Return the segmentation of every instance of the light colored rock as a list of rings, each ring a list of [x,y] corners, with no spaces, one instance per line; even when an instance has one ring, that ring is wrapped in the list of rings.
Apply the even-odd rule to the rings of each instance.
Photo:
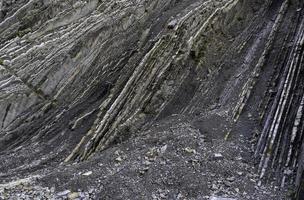
[[[220,153],[216,153],[213,155],[213,159],[216,160],[223,160],[224,158],[224,156]]]
[[[70,190],[67,190],[57,193],[57,197],[58,195],[59,197],[68,195],[71,191]]]
[[[86,176],[90,176],[92,173],[92,171],[89,171],[82,174],[82,175]]]
[[[216,197],[214,196],[209,199],[211,200],[238,200],[236,198],[232,198],[222,197]]]
[[[70,193],[68,196],[68,199],[73,200],[81,196],[79,194],[78,192],[72,192],[74,193]]]

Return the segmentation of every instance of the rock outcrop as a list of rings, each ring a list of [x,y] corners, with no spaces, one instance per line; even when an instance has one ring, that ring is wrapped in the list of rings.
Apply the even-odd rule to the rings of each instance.
[[[303,199],[304,113],[304,52],[304,2],[300,0],[90,0],[0,0],[0,161],[0,198],[29,198],[160,199],[217,199],[221,197],[236,199]]]

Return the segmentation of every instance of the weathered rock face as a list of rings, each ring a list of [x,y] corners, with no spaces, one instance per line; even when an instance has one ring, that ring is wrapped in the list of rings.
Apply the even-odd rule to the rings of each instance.
[[[303,146],[304,64],[303,60],[304,22],[304,2],[295,0],[262,1],[240,0],[91,0],[87,1],[73,0],[27,0],[18,1],[0,0],[0,127],[0,166],[0,198],[26,197],[49,198],[55,197],[117,199],[216,199],[227,197],[234,199],[287,199],[291,196],[303,197]],[[287,194],[287,190],[296,185],[298,189],[294,194]]]

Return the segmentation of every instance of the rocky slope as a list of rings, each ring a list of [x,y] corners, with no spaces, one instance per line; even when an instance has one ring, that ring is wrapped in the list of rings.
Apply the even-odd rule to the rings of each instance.
[[[0,160],[0,199],[215,199],[302,199],[304,194],[303,132],[304,78],[303,46],[304,38],[304,3],[300,0],[149,0],[52,0],[0,0]]]

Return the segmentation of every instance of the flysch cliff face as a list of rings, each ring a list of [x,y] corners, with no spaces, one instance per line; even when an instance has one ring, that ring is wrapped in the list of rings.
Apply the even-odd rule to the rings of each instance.
[[[303,146],[304,74],[303,50],[304,32],[304,2],[300,0],[145,0],[0,0],[0,199],[203,199],[303,199]]]

